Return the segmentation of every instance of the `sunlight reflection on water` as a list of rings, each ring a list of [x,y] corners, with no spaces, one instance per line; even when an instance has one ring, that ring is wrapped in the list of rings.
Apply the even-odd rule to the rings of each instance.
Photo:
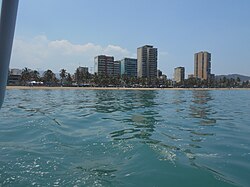
[[[228,186],[241,185],[246,186],[249,182],[247,175],[250,171],[250,145],[248,140],[249,126],[249,108],[241,108],[250,104],[248,91],[231,91],[230,93],[221,91],[108,91],[74,90],[70,91],[50,90],[9,90],[0,117],[0,129],[1,133],[0,142],[1,155],[0,160],[0,185],[29,185],[80,186],[84,185],[89,186],[163,186],[168,185],[183,186],[204,185],[204,181],[208,181],[215,186]],[[190,182],[189,177],[195,178],[194,183]],[[180,176],[184,180],[179,180]]]

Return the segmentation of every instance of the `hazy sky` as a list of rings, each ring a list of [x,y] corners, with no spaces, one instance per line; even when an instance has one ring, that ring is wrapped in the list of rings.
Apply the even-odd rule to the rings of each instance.
[[[184,66],[187,74],[193,73],[193,59],[194,53],[205,50],[212,53],[212,73],[219,74],[239,73],[250,76],[250,0],[20,0],[19,5],[18,16],[11,64],[11,68],[21,68],[28,67],[33,69],[44,70],[51,69],[55,72],[59,72],[60,68],[65,68],[69,72],[73,73],[78,66],[83,66],[94,67],[94,56],[101,54],[112,55],[118,60],[124,57],[136,57],[136,48],[146,44],[151,44],[158,48],[158,67],[172,79],[173,69],[178,66]]]

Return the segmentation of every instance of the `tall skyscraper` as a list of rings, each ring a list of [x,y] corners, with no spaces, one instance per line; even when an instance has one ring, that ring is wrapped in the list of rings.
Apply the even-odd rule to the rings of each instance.
[[[176,82],[177,83],[183,83],[183,82],[185,78],[185,68],[183,67],[178,67],[174,69],[174,79]]]
[[[131,58],[125,58],[121,60],[121,75],[125,75],[129,77],[137,77],[137,59]]]
[[[211,72],[211,54],[207,52],[203,51],[205,52],[200,52],[195,54],[194,57],[194,77],[199,78],[202,80],[208,80],[210,78]]]
[[[157,49],[150,45],[147,45],[137,48],[137,76],[140,77],[153,78],[157,78]]]

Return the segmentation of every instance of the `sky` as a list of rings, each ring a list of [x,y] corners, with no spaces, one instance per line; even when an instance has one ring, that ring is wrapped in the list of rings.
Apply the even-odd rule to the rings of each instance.
[[[184,66],[186,70],[186,75],[193,73],[194,63],[193,64],[194,53],[201,51],[209,51],[212,55],[212,73],[218,74],[229,74],[236,73],[250,76],[250,0],[245,0],[124,0],[20,0],[10,68],[22,68],[26,67],[40,71],[50,69],[56,73],[65,68],[68,72],[73,73],[78,66],[85,66],[89,67],[90,72],[93,72],[94,61],[94,57],[101,54],[114,56],[116,61],[126,57],[136,57],[137,48],[147,44],[152,45],[158,49],[158,68],[162,70],[169,78],[172,78],[175,67]]]

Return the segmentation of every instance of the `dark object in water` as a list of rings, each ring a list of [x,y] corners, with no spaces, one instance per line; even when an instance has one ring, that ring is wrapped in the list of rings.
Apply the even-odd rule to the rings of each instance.
[[[18,6],[18,1],[20,0],[2,0],[2,5],[0,23],[0,108],[1,108],[4,98],[7,81],[10,60],[12,47],[15,28],[16,19]]]

